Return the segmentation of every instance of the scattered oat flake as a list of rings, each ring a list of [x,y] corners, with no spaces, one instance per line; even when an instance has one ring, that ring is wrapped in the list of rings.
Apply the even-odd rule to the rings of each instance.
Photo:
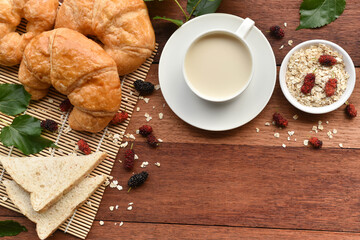
[[[333,133],[336,134],[337,134],[337,129],[333,129]]]
[[[133,207],[132,206],[128,206],[130,207],[127,207],[127,210],[131,211]]]
[[[120,227],[123,226],[124,223],[121,221],[119,224]]]
[[[159,138],[160,139],[156,139],[160,142],[163,142],[163,140]]]
[[[329,124],[329,121],[326,121],[326,124]]]
[[[293,42],[293,40],[289,40],[288,43],[289,46],[292,46]]]
[[[117,184],[114,184],[112,181],[110,184],[110,188],[116,188],[117,186]]]
[[[91,207],[92,205],[91,201],[87,201],[86,204],[87,206]]]
[[[159,119],[163,119],[163,115],[164,117],[163,113],[159,113]]]
[[[324,129],[323,125],[319,125],[318,128],[318,129],[322,131]]]
[[[288,135],[291,136],[293,136],[295,132],[293,131],[288,131]]]
[[[303,142],[305,146],[307,146],[309,141],[310,140],[304,140],[304,142]]]
[[[339,143],[339,147],[342,148],[343,148],[343,144],[341,143]]]
[[[104,221],[100,221],[99,223],[102,227],[104,225]]]
[[[287,140],[290,141],[292,139],[289,137],[287,137]]]
[[[114,206],[110,206],[109,209],[111,211],[115,210],[114,209]]]
[[[116,205],[115,207],[116,211],[119,207],[119,205]]]
[[[123,190],[123,187],[121,185],[117,185],[116,187],[119,191]]]
[[[5,202],[9,199],[5,196],[2,196],[1,199],[1,201]]]
[[[294,141],[296,142],[297,140],[295,137]]]
[[[274,133],[274,137],[279,138],[280,136],[280,134],[278,133]]]
[[[150,164],[146,161],[147,162],[142,162],[142,163],[140,167],[143,168],[144,168]]]
[[[136,134],[139,134],[139,129],[137,129],[136,132]]]
[[[115,180],[112,182],[117,185],[119,183],[117,182],[119,181]]]
[[[284,144],[281,145],[283,146],[281,147],[286,148],[286,145]]]
[[[284,22],[284,27],[287,27],[287,22]]]
[[[116,226],[117,224],[115,221],[114,225]]]
[[[296,114],[293,116],[294,121],[295,120],[297,120],[299,116]]]
[[[127,141],[123,143],[119,146],[122,148],[124,148],[128,146],[128,142]]]
[[[256,128],[256,131],[257,133],[261,131],[260,130],[259,128]]]
[[[151,98],[144,98],[145,103],[148,103],[150,99]]]
[[[140,107],[137,107],[136,110],[138,113],[140,111]]]
[[[160,167],[160,163],[158,162],[154,163],[154,165],[157,165],[155,166]]]
[[[270,126],[271,125],[268,121],[267,123],[266,121],[265,126]]]
[[[318,122],[318,125],[321,125],[322,123],[322,121],[320,119]]]
[[[134,154],[134,160],[140,159],[139,158],[137,154]]]
[[[154,86],[155,90],[159,90],[160,89],[160,85],[158,84]]]
[[[127,204],[130,205],[130,206],[134,204],[135,203],[131,202]]]
[[[281,45],[279,49],[280,49],[280,50],[284,48],[284,45]]]
[[[332,139],[333,138],[332,133],[331,131],[328,131],[327,134],[330,139]]]
[[[312,128],[312,132],[313,131],[317,132],[317,126],[313,126]]]

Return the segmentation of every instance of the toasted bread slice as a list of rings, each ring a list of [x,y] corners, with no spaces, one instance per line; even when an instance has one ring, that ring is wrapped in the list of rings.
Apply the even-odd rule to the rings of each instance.
[[[0,156],[0,161],[6,170],[11,176],[15,182],[19,184],[25,190],[30,193],[30,200],[34,210],[40,212],[45,211],[54,204],[65,194],[69,191],[81,181],[106,157],[106,153],[101,152],[97,152],[89,155],[79,156],[73,155],[61,157],[26,157],[20,158]]]
[[[64,222],[74,213],[75,209],[84,203],[107,178],[103,175],[97,175],[99,176],[86,178],[65,195],[55,204],[46,211],[41,213],[34,211],[30,201],[30,194],[20,187],[16,182],[8,180],[4,180],[4,184],[9,197],[12,201],[26,217],[36,224],[36,230],[40,239],[44,239],[48,237]]]

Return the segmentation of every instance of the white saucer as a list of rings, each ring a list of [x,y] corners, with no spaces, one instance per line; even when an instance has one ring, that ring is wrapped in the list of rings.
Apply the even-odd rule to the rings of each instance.
[[[222,28],[230,31],[235,31],[243,21],[243,19],[234,15],[215,13],[197,17],[180,27],[170,38],[167,42],[161,55],[159,66],[159,80],[162,93],[168,105],[179,118],[191,125],[205,130],[218,131],[229,130],[244,125],[253,119],[261,112],[268,102],[274,90],[276,79],[276,67],[275,56],[269,43],[265,37],[259,29],[255,27],[249,32],[246,38],[250,47],[254,54],[254,76],[248,88],[238,97],[230,101],[221,103],[208,102],[200,98],[189,89],[182,75],[182,62],[187,48],[195,37],[204,32],[209,30]]]

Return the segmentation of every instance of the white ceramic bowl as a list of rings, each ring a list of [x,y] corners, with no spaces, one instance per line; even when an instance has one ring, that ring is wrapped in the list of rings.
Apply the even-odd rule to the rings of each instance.
[[[317,114],[321,114],[330,112],[338,108],[344,104],[350,96],[354,89],[356,80],[356,76],[355,67],[351,58],[347,52],[342,48],[338,45],[329,41],[323,40],[310,40],[299,44],[292,49],[285,57],[281,65],[279,76],[279,80],[281,88],[283,93],[287,99],[292,105],[300,110],[308,113]],[[345,65],[345,69],[350,76],[348,80],[347,87],[345,91],[342,95],[339,100],[329,105],[321,107],[313,107],[305,106],[301,104],[292,96],[287,87],[285,79],[288,63],[289,60],[293,53],[299,49],[308,47],[311,45],[321,44],[320,43],[330,46],[332,48],[342,55]]]

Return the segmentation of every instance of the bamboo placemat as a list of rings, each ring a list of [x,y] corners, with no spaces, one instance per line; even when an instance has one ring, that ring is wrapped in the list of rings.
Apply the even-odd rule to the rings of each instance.
[[[90,174],[93,176],[101,174],[110,175],[115,159],[118,150],[131,117],[134,108],[137,103],[139,95],[133,88],[133,82],[136,80],[145,80],[158,48],[156,44],[156,48],[152,55],[139,69],[132,73],[121,77],[122,95],[122,101],[120,109],[128,113],[129,117],[126,121],[118,125],[110,125],[100,132],[95,134],[71,130],[68,124],[68,120],[69,112],[64,113],[59,110],[59,105],[67,97],[51,88],[46,98],[39,101],[32,101],[25,113],[41,120],[48,119],[52,119],[60,125],[58,133],[43,132],[42,136],[54,141],[59,148],[51,148],[45,149],[41,152],[31,156],[65,156],[74,152],[80,154],[76,149],[76,144],[79,139],[83,139],[87,141],[92,151],[105,151],[109,156]],[[85,204],[76,210],[72,217],[62,224],[59,229],[82,239],[85,239],[91,227],[97,213],[105,188],[103,184],[89,199]],[[19,84],[18,77],[18,66],[10,67],[0,66],[0,83],[12,83]],[[2,183],[2,179],[12,179],[0,165],[0,205],[17,212],[20,212],[9,199],[3,202],[3,197],[8,198],[5,187]],[[25,157],[17,148],[8,148],[1,144],[0,147],[0,154],[7,156]],[[0,128],[9,125],[12,121],[14,117],[8,116],[0,113]],[[19,32],[25,32],[25,25],[24,23],[17,28]],[[89,205],[88,201],[92,202]]]

